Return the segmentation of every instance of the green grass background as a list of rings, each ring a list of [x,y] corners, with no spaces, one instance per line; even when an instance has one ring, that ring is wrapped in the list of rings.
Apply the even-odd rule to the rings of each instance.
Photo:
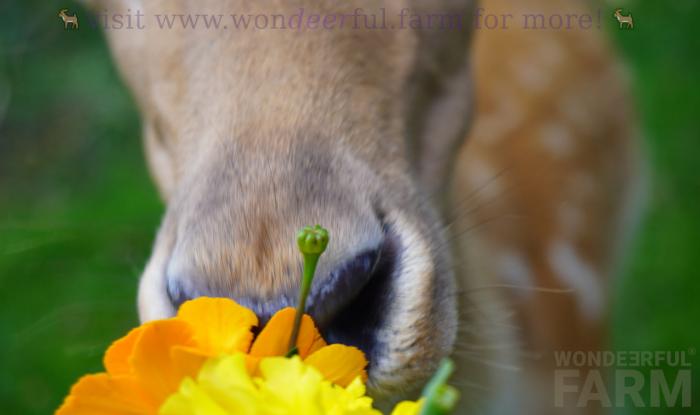
[[[104,347],[136,324],[135,297],[138,277],[146,261],[163,207],[147,174],[141,148],[138,113],[115,72],[101,34],[84,26],[79,32],[64,32],[56,13],[60,7],[77,8],[73,4],[33,0],[0,4],[0,35],[0,414],[48,414],[59,404],[72,382],[83,373],[99,371]],[[633,11],[638,27],[633,31],[619,31],[611,20],[608,28],[633,73],[633,85],[652,170],[652,192],[643,225],[635,239],[627,266],[617,282],[613,320],[614,348],[620,350],[690,350],[700,346],[700,178],[699,168],[700,154],[700,2],[689,0],[666,1],[624,1],[625,8]],[[625,408],[618,413],[693,413],[695,410]],[[700,362],[694,357],[693,399],[700,400]]]

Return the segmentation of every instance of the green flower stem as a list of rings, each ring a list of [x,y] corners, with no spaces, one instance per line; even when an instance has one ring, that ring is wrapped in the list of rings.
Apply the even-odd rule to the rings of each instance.
[[[450,359],[446,359],[441,362],[440,367],[424,389],[422,395],[425,400],[420,415],[447,415],[453,412],[459,398],[459,394],[457,390],[446,383],[454,370],[454,364]]]
[[[298,302],[291,336],[290,336],[288,357],[297,354],[296,345],[300,329],[302,318],[305,312],[306,303],[319,259],[327,247],[329,239],[328,231],[319,225],[313,227],[307,226],[298,233],[297,238],[297,243],[300,251],[303,257],[303,273]]]

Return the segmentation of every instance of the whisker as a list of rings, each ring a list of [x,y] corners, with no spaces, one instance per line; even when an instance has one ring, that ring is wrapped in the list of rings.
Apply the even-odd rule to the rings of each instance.
[[[464,353],[456,352],[455,354],[456,356],[463,357],[473,362],[479,363],[479,364],[499,370],[506,371],[514,373],[521,372],[522,368],[514,365],[502,363],[491,360],[484,359],[480,359],[476,357],[469,353]]]
[[[482,227],[496,223],[499,221],[504,219],[517,220],[524,218],[524,215],[512,214],[503,214],[494,217],[488,218],[467,227],[466,229],[449,232],[449,236],[443,241],[437,245],[436,250],[440,250],[448,248],[453,244],[466,235]]]
[[[522,219],[526,215],[510,213],[505,214],[494,217],[488,218],[478,222],[470,226],[463,230],[459,230],[454,236],[458,237],[473,231],[481,227],[486,225],[491,224],[497,221],[505,218],[514,219]]]
[[[457,200],[453,201],[453,205],[457,207],[462,206],[464,203],[477,196],[487,188],[501,178],[504,174],[512,169],[512,166],[505,166],[500,170],[473,189],[462,198]]]
[[[472,381],[456,379],[456,380],[449,381],[451,385],[460,389],[470,388],[471,389],[478,390],[484,392],[489,392],[493,391],[493,389],[480,384],[476,383]]]
[[[462,293],[466,295],[471,293],[485,290],[500,289],[508,289],[530,291],[543,293],[560,294],[570,294],[574,293],[574,289],[560,288],[554,288],[538,286],[527,286],[508,284],[495,284],[491,285],[473,288]]]
[[[459,206],[452,209],[444,227],[448,227],[460,219],[468,216],[497,202],[517,186],[518,185],[514,184],[500,191],[501,192],[485,200],[473,198],[470,202],[473,201],[477,202],[467,208],[466,210]]]
[[[475,352],[482,352],[504,350],[512,350],[520,346],[515,344],[509,343],[498,343],[487,345],[478,345],[471,343],[457,342],[455,343],[455,347],[458,347],[462,350],[466,349],[467,350]]]

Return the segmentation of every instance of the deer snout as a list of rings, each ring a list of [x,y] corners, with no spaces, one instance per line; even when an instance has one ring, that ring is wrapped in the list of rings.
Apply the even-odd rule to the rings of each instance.
[[[295,236],[304,223],[321,223],[329,230],[330,240],[325,253],[321,256],[306,306],[328,343],[340,343],[360,348],[368,358],[369,388],[378,396],[421,383],[437,361],[448,353],[454,340],[456,317],[452,275],[446,265],[446,259],[435,254],[434,247],[444,246],[444,241],[433,239],[417,219],[425,216],[410,216],[398,210],[377,215],[371,205],[341,200],[343,209],[328,200],[324,207],[325,215],[318,215],[316,220],[310,217],[273,216],[263,209],[256,213],[258,219],[245,218],[247,210],[225,217],[237,219],[225,221],[213,210],[189,218],[173,215],[165,220],[152,258],[142,278],[139,296],[141,318],[147,320],[172,316],[183,302],[202,296],[230,298],[254,311],[259,317],[261,327],[277,310],[297,305],[302,271],[302,256],[296,244]],[[297,211],[315,211],[308,207]],[[173,209],[174,213],[181,213],[183,209]]]
[[[392,170],[382,177],[363,160],[329,150],[325,155],[319,154],[320,149],[306,147],[283,157],[270,152],[259,155],[255,152],[228,154],[222,151],[212,155],[208,164],[188,177],[182,185],[187,191],[174,192],[159,233],[154,252],[141,280],[139,292],[139,312],[143,321],[172,316],[183,302],[202,296],[230,298],[258,314],[261,327],[279,309],[296,306],[301,282],[303,258],[297,246],[296,235],[303,226],[319,224],[329,231],[329,243],[319,261],[306,306],[306,312],[311,315],[328,343],[340,343],[361,348],[368,358],[369,387],[377,396],[410,389],[408,385],[419,385],[451,349],[456,331],[456,307],[453,276],[443,238],[430,205],[417,203],[410,179]]]
[[[381,246],[377,246],[346,257],[334,258],[332,264],[327,263],[320,268],[325,270],[325,275],[316,275],[307,302],[307,313],[313,316],[316,323],[322,328],[327,327],[343,308],[354,300],[371,279],[381,256]],[[203,296],[227,297],[252,310],[257,314],[261,325],[268,321],[274,313],[286,307],[295,307],[298,301],[298,287],[301,280],[301,256],[286,267],[289,271],[287,278],[292,282],[284,285],[292,289],[274,290],[266,294],[254,292],[240,291],[232,287],[213,288],[211,284],[206,283],[208,277],[203,274],[189,273],[185,275],[175,272],[168,273],[166,277],[166,289],[168,298],[175,310],[186,301]],[[331,261],[324,261],[322,256],[321,263]]]

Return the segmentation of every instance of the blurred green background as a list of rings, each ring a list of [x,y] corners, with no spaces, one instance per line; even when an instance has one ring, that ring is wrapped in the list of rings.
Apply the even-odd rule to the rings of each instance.
[[[146,262],[163,207],[146,172],[141,146],[138,115],[113,66],[102,35],[86,26],[79,31],[64,32],[56,13],[62,6],[84,12],[72,3],[33,0],[1,3],[0,46],[0,414],[49,414],[59,404],[71,385],[80,375],[101,370],[101,356],[107,345],[137,323],[135,300],[138,277]],[[631,69],[637,105],[652,167],[652,190],[648,209],[623,274],[618,278],[613,320],[614,349],[624,350],[690,350],[700,346],[700,178],[700,24],[700,2],[693,0],[668,1],[624,1],[624,9],[633,11],[638,29],[620,32],[611,19],[608,29]],[[700,362],[693,356],[695,368],[693,383],[695,401],[700,399]],[[677,413],[681,409],[627,409],[619,413]],[[604,9],[615,9],[610,1]]]

